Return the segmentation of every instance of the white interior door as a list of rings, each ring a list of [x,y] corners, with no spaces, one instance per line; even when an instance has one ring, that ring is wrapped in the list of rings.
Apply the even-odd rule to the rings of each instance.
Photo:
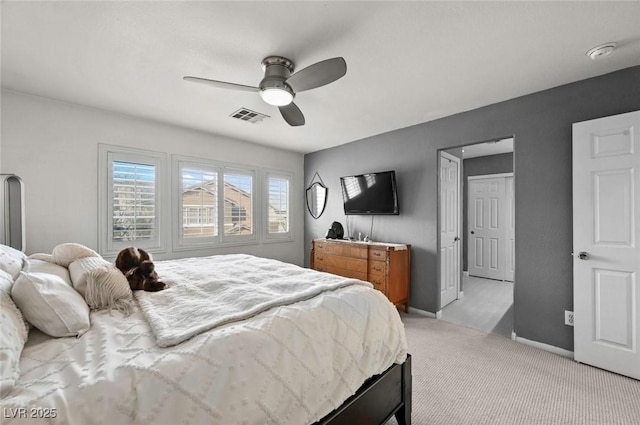
[[[501,280],[513,280],[513,272],[509,273],[513,268],[511,245],[514,238],[515,232],[510,232],[510,228],[513,224],[513,176],[509,175],[479,176],[469,177],[468,186],[468,267],[469,275],[479,277]],[[507,185],[507,177],[510,177],[510,191],[508,196]]]
[[[441,308],[458,298],[461,272],[461,264],[460,221],[460,159],[445,152],[441,152],[440,165],[440,275],[441,297]]]
[[[640,303],[640,289],[637,284],[640,271],[640,141],[640,111],[573,124],[573,238],[574,260],[574,350],[575,360],[635,378],[640,380],[640,356],[638,344],[640,337],[640,316],[638,310]]]

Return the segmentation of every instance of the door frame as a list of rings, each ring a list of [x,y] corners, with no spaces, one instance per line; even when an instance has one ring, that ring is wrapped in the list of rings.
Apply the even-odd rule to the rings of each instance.
[[[441,269],[440,247],[441,219],[440,215],[441,207],[441,189],[440,168],[441,152],[447,153],[450,149],[462,148],[473,145],[481,144],[510,138],[513,139],[513,170],[512,172],[514,180],[514,217],[515,215],[515,200],[516,196],[515,189],[516,176],[515,159],[517,134],[511,134],[501,137],[497,137],[479,141],[474,141],[437,149],[437,195],[436,199],[437,217],[436,235],[437,239],[436,260],[436,269],[437,267],[436,277],[437,281],[435,295],[438,302],[438,309],[435,314],[436,319],[442,319],[442,311],[440,295]],[[514,274],[513,291],[513,308],[514,312],[513,317],[513,329],[512,338],[515,338],[516,324],[515,325],[516,307],[515,291],[516,287],[516,280]],[[460,286],[464,272],[462,262],[460,262],[460,276],[458,292],[458,298],[463,298],[464,292]],[[459,210],[460,208],[459,219],[464,212],[462,202],[459,202]],[[517,228],[514,232],[515,239],[517,240]],[[461,235],[461,242],[465,240],[465,235]],[[459,167],[459,172],[463,174],[462,167]],[[464,158],[459,158],[462,165]],[[459,184],[462,184],[462,179],[459,179]],[[462,191],[460,188],[459,194],[460,196]],[[460,231],[463,231],[461,223]]]
[[[441,206],[443,201],[442,196],[442,188],[440,171],[443,157],[458,163],[457,172],[457,185],[456,189],[458,210],[457,215],[458,242],[457,247],[457,260],[458,277],[456,285],[456,299],[463,298],[463,291],[461,291],[462,269],[462,212],[462,163],[463,159],[450,154],[443,149],[439,150],[438,161],[438,235],[437,239],[438,247],[437,251],[438,273],[437,271],[439,294],[441,292],[443,273],[441,269],[441,257],[440,252],[442,219],[441,214]],[[439,302],[439,311],[443,309],[441,296]]]

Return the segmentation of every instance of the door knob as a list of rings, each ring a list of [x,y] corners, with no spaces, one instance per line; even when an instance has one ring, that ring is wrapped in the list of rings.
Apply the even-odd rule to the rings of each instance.
[[[473,230],[469,233],[474,234],[475,234],[475,232]]]
[[[460,239],[457,235],[454,239],[454,242],[456,242],[460,240]]]
[[[589,258],[589,254],[586,252],[583,251],[578,254],[578,258],[581,260],[587,260]]]

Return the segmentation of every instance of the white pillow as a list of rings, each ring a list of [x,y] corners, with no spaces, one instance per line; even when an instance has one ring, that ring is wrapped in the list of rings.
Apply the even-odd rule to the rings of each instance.
[[[84,297],[86,292],[87,278],[87,273],[92,270],[95,269],[111,266],[112,264],[101,257],[86,257],[74,261],[68,266],[73,287]]]
[[[11,247],[4,245],[0,245],[0,270],[5,271],[11,275],[14,281],[23,267],[23,263],[26,257],[24,253]]]
[[[123,273],[113,265],[110,265],[105,267],[97,268],[91,270],[86,273],[86,278],[87,282],[85,295],[85,299],[90,308],[95,310],[116,308],[126,313],[130,313],[133,302],[133,295],[127,279]]]
[[[80,336],[90,328],[89,309],[84,299],[60,277],[53,274],[32,272],[21,272],[14,284],[11,293],[12,297],[24,316],[31,324],[50,336],[58,337],[71,336]]]
[[[6,396],[12,389],[19,376],[19,364],[20,356],[27,338],[28,334],[21,312],[10,297],[10,293],[13,282],[13,278],[6,272],[0,270],[0,383],[0,397]]]
[[[26,260],[24,271],[32,273],[44,273],[53,274],[59,276],[67,284],[72,287],[72,283],[68,269],[59,265],[45,261],[30,258],[29,256]]]
[[[76,243],[63,243],[55,247],[52,252],[53,260],[55,263],[67,268],[75,260],[86,257],[101,257],[98,253],[91,249],[83,245]]]
[[[13,279],[12,275],[5,271],[1,269],[0,270],[0,282],[1,280],[5,280],[7,281],[11,284],[13,284],[14,279]]]

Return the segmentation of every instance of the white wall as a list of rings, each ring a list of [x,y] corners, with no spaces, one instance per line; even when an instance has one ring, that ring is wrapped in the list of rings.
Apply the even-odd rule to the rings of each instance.
[[[158,259],[240,252],[267,257],[302,265],[304,260],[303,243],[303,156],[297,153],[280,150],[129,116],[25,94],[2,90],[1,103],[2,140],[1,171],[21,176],[25,184],[26,222],[26,253],[50,252],[55,245],[64,242],[78,242],[98,250],[98,144],[102,143],[197,157],[289,171],[294,174],[293,203],[294,241],[172,253],[170,240],[167,254],[156,254],[153,258]]]

